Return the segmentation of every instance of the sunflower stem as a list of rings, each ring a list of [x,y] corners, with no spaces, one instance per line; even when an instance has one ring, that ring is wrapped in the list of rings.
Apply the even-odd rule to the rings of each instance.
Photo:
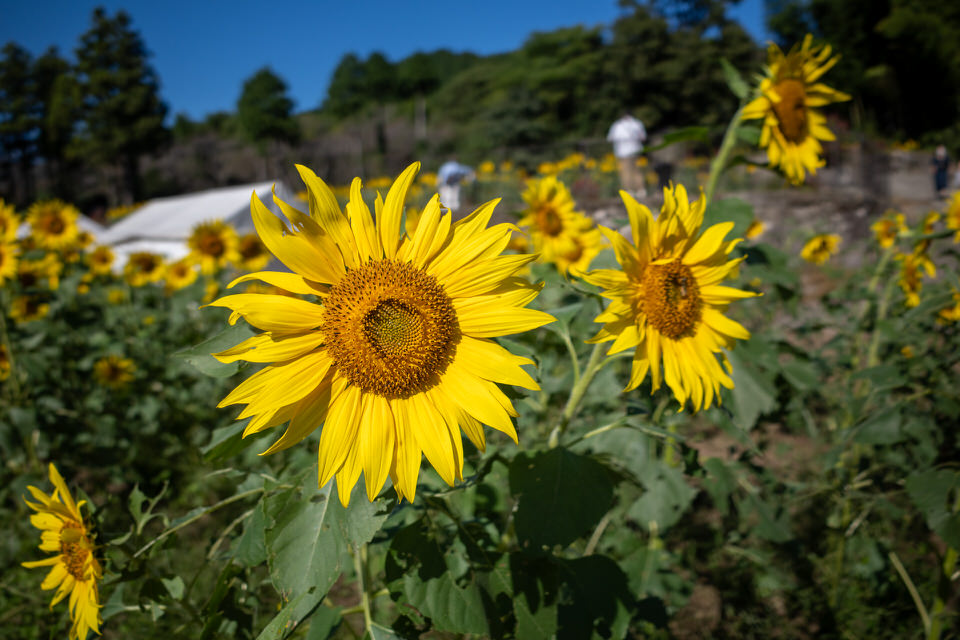
[[[560,436],[566,431],[570,421],[581,403],[586,392],[596,375],[602,368],[605,363],[602,360],[605,350],[602,343],[596,343],[581,376],[575,382],[563,411],[561,419],[550,434],[548,445],[551,449],[558,446]]]
[[[736,140],[736,135],[740,125],[743,108],[743,102],[741,104],[728,126],[717,155],[713,159],[707,183],[706,192],[706,200],[708,205],[712,203],[719,178],[725,167],[727,159],[734,147]]]
[[[368,590],[370,581],[367,552],[367,544],[356,545],[354,549],[354,565],[357,576],[358,590],[359,588],[361,599],[361,605],[364,617],[365,628],[368,633],[372,633],[371,631],[373,623],[370,594]]]

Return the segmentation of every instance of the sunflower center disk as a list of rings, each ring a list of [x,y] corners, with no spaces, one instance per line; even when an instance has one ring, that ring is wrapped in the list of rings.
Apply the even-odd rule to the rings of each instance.
[[[702,302],[696,280],[691,270],[678,259],[670,263],[662,265],[648,265],[644,272],[642,280],[643,292],[642,307],[650,325],[660,333],[669,338],[692,337],[701,318]]]
[[[561,218],[553,208],[548,206],[541,210],[539,215],[540,219],[540,225],[545,235],[552,236],[559,235],[562,230],[562,222]]]
[[[90,552],[89,548],[82,541],[83,534],[75,529],[65,527],[61,531],[61,555],[67,572],[77,580],[84,580],[84,567]],[[77,538],[77,541],[71,541],[70,538]]]
[[[460,334],[456,313],[449,297],[434,277],[409,264],[381,260],[350,270],[330,291],[325,303],[323,331],[329,353],[339,371],[364,391],[391,398],[406,397],[425,391],[435,384],[453,357]]]
[[[63,232],[65,228],[65,222],[57,216],[51,216],[47,221],[46,228],[47,232],[51,234],[59,234]]]
[[[212,235],[202,237],[200,244],[201,252],[206,255],[218,257],[223,253],[224,249],[222,240],[218,236]]]
[[[800,80],[794,79],[787,79],[779,82],[774,88],[781,100],[772,106],[777,117],[779,129],[787,141],[795,143],[801,142],[807,137],[808,131],[807,122],[806,95],[804,83]]]

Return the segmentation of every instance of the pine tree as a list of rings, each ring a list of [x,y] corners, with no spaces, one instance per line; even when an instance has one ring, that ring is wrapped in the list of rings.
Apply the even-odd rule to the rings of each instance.
[[[11,42],[4,46],[0,60],[0,153],[2,169],[11,187],[5,197],[11,198],[22,205],[33,199],[32,167],[35,159],[38,116],[35,81],[32,71],[33,62],[30,53],[15,43]]]
[[[73,138],[78,122],[81,99],[78,85],[69,63],[59,55],[56,47],[52,47],[34,62],[33,69],[38,106],[39,130],[37,141],[37,154],[44,159],[47,176],[57,196],[69,200],[73,199],[65,174],[68,169],[68,148]]]
[[[292,116],[293,102],[287,95],[287,87],[283,80],[268,68],[264,68],[258,71],[245,82],[237,106],[237,117],[244,136],[257,147],[258,151],[264,159],[264,171],[267,171],[267,154],[271,143],[278,142],[294,143],[299,137],[299,126]]]
[[[116,166],[122,173],[122,199],[128,202],[139,199],[139,157],[167,142],[169,135],[163,124],[168,108],[160,99],[157,74],[147,61],[149,54],[139,33],[131,28],[131,18],[120,10],[111,19],[101,7],[93,12],[93,26],[81,38],[81,45],[77,50],[77,73],[83,100],[83,126],[78,146],[79,153],[95,162]]]

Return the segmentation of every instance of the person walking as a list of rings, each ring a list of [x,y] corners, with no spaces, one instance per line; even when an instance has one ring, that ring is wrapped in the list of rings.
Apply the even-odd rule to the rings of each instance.
[[[943,197],[948,181],[948,172],[950,160],[945,146],[941,144],[936,147],[933,158],[931,160],[934,177],[935,196],[939,198]]]
[[[621,117],[612,124],[608,132],[607,140],[612,143],[614,154],[617,159],[621,187],[635,197],[646,197],[646,191],[644,179],[637,166],[637,160],[643,150],[643,144],[647,137],[646,131],[643,123],[626,111]]]

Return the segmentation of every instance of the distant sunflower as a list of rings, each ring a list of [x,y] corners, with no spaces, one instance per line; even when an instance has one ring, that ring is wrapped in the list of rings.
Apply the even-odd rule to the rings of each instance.
[[[5,344],[0,343],[0,381],[6,380],[10,374],[12,366],[9,352]]]
[[[84,640],[91,630],[99,635],[101,622],[98,585],[103,576],[102,568],[97,558],[93,532],[79,511],[86,501],[75,503],[62,477],[51,462],[49,466],[49,478],[55,489],[50,495],[33,486],[26,487],[36,502],[24,498],[24,502],[37,513],[30,516],[31,525],[42,531],[40,550],[53,554],[46,559],[21,563],[25,568],[52,567],[40,587],[44,590],[57,589],[50,605],[51,609],[68,595],[71,621],[70,640]]]
[[[163,259],[161,255],[149,252],[134,252],[129,255],[128,260],[124,268],[124,277],[131,286],[138,287],[154,282],[158,282],[163,279],[165,271]]]
[[[883,218],[874,222],[871,226],[878,244],[882,249],[888,249],[892,247],[899,236],[907,232],[904,216],[902,213],[891,210],[886,213]]]
[[[409,166],[391,186],[384,201],[377,197],[374,218],[362,198],[360,178],[353,181],[345,215],[328,186],[306,167],[297,166],[309,192],[310,216],[273,197],[290,224],[270,212],[254,193],[252,200],[253,221],[264,244],[294,273],[262,272],[237,278],[230,286],[255,278],[318,302],[276,295],[244,294],[225,296],[212,304],[232,309],[231,324],[241,317],[264,332],[214,356],[224,362],[243,360],[269,364],[242,383],[219,404],[247,404],[238,418],[251,417],[244,436],[290,421],[286,431],[264,454],[294,446],[320,425],[319,485],[336,476],[340,501],[346,505],[362,471],[368,498],[374,499],[389,474],[400,497],[414,500],[422,453],[449,485],[462,478],[463,452],[461,429],[479,449],[485,446],[483,423],[518,440],[511,417],[518,414],[498,383],[537,389],[538,385],[522,367],[533,361],[513,355],[490,338],[529,330],[553,321],[550,315],[523,307],[536,297],[541,287],[512,276],[535,256],[500,255],[510,240],[512,225],[502,224],[487,228],[496,201],[481,206],[473,214],[455,223],[443,214],[436,194],[427,204],[412,238],[400,229],[404,200],[420,163]]]
[[[744,234],[747,239],[753,240],[758,238],[764,234],[766,230],[766,226],[764,222],[758,219],[753,219]]]
[[[731,389],[730,365],[723,350],[732,348],[737,340],[747,340],[751,335],[744,327],[723,315],[732,301],[759,295],[720,285],[736,270],[743,258],[730,259],[729,255],[739,240],[724,240],[735,224],[730,222],[713,225],[701,232],[705,203],[704,195],[691,204],[683,185],[664,189],[664,203],[659,216],[655,220],[649,209],[621,190],[632,229],[632,243],[615,231],[601,226],[601,230],[613,246],[621,270],[599,269],[584,275],[584,280],[605,289],[601,294],[612,302],[594,321],[605,323],[599,333],[588,342],[614,341],[609,350],[610,355],[635,348],[631,377],[624,391],[636,389],[650,372],[653,392],[665,380],[682,406],[689,399],[694,411],[710,407],[714,399],[720,402],[720,385]]]
[[[90,272],[95,275],[110,275],[115,259],[115,254],[109,246],[104,245],[100,245],[87,255],[87,261]]]
[[[602,238],[589,217],[575,211],[575,203],[567,187],[554,175],[529,180],[522,196],[527,205],[523,216],[517,224],[528,231],[532,250],[539,253],[539,262],[554,263],[562,273],[566,273],[572,265],[581,270],[588,268],[590,262],[599,252],[602,245]]]
[[[6,281],[15,279],[18,272],[18,256],[17,258],[18,249],[15,243],[0,240],[0,286],[3,286]]]
[[[46,254],[43,258],[30,260],[21,259],[17,267],[16,278],[23,292],[32,293],[41,290],[56,291],[59,287],[59,280],[62,266],[55,254]]]
[[[1,197],[0,199],[0,243],[10,243],[15,241],[20,222],[20,218],[16,215],[14,206],[5,202]]]
[[[203,274],[209,275],[225,268],[230,264],[239,262],[238,241],[236,231],[229,225],[220,220],[215,220],[197,224],[193,229],[187,243],[191,251],[190,258],[196,261],[200,266]]]
[[[946,214],[946,224],[948,229],[956,231],[953,239],[954,243],[960,243],[960,191],[956,191],[953,195],[948,206]]]
[[[930,278],[936,278],[936,267],[924,250],[915,250],[908,254],[897,254],[896,259],[901,262],[901,269],[898,284],[905,296],[905,305],[912,308],[919,304],[924,274]]]
[[[27,218],[31,226],[31,234],[36,240],[39,247],[54,250],[67,249],[76,242],[79,232],[77,225],[77,220],[80,214],[76,208],[59,200],[49,200],[35,203],[28,209]]]
[[[805,180],[805,172],[812,174],[826,163],[821,157],[822,149],[820,141],[834,141],[836,136],[826,127],[826,119],[816,108],[835,102],[849,100],[850,96],[817,81],[839,60],[839,56],[831,56],[831,46],[812,46],[812,36],[808,34],[799,47],[795,46],[785,55],[777,45],[771,43],[769,47],[766,74],[761,80],[756,98],[745,106],[741,116],[743,120],[764,119],[759,144],[766,149],[771,166],[780,168],[791,183],[800,184]]]
[[[182,259],[168,266],[166,270],[165,282],[166,282],[166,291],[171,292],[185,288],[197,280],[198,272],[193,262],[188,259]]]
[[[821,265],[830,259],[830,257],[836,253],[841,240],[840,236],[835,234],[820,234],[809,239],[805,244],[801,251],[801,257],[805,260],[814,264]]]
[[[30,322],[44,318],[49,312],[49,304],[45,302],[39,297],[35,295],[19,295],[12,299],[10,312],[10,316],[15,322],[24,323]]]
[[[94,376],[97,382],[103,386],[109,387],[115,389],[120,389],[126,386],[133,381],[136,367],[132,360],[114,355],[109,355],[99,359],[94,364]]]
[[[265,246],[256,233],[248,233],[239,238],[238,245],[239,258],[238,265],[242,270],[251,271],[256,271],[262,269],[269,263],[271,256]]]
[[[952,292],[953,304],[944,308],[939,311],[937,320],[939,324],[951,324],[960,321],[960,291],[953,289]]]

